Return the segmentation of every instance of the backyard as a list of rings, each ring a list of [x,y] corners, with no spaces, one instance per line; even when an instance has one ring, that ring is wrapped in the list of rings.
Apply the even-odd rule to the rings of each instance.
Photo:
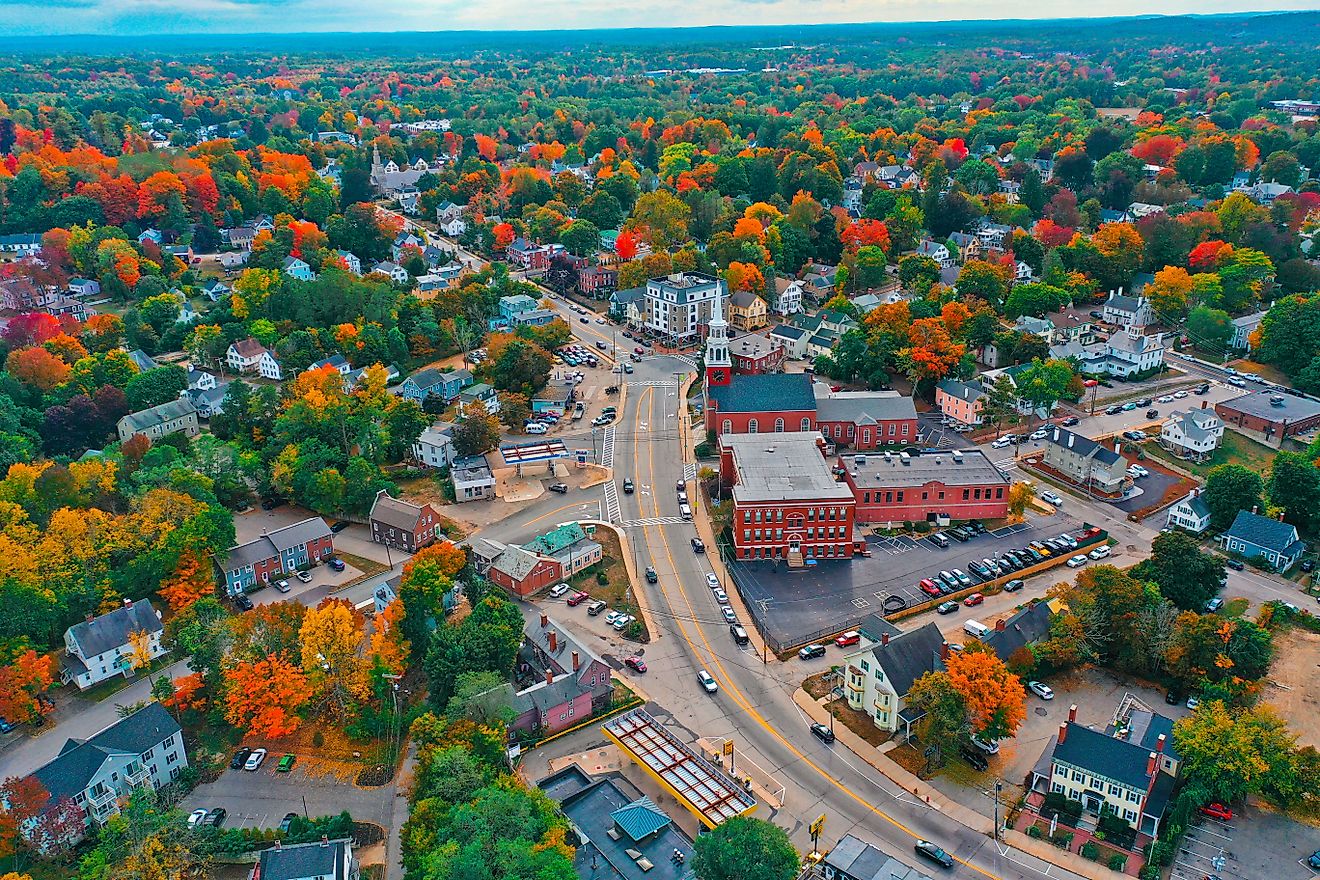
[[[1145,455],[1170,463],[1203,479],[1215,467],[1225,464],[1238,464],[1261,474],[1265,474],[1278,451],[1232,431],[1225,431],[1218,448],[1209,460],[1203,463],[1198,463],[1179,459],[1163,448],[1154,440],[1147,441],[1140,448]]]

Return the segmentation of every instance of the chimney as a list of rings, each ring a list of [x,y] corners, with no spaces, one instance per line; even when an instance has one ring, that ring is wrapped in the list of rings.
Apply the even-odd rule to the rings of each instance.
[[[278,851],[282,850],[281,842],[278,838],[275,842],[274,850]]]
[[[545,629],[548,625],[548,615],[545,613],[540,613],[540,628]]]
[[[1201,407],[1203,410],[1208,408],[1208,400],[1203,400],[1202,403]]]
[[[1005,620],[1001,618],[996,621],[995,626],[996,631],[1002,632],[1006,629],[1006,625]]]
[[[941,660],[947,661],[949,654],[949,646],[947,641],[941,643],[940,650],[940,654]]]
[[[329,845],[328,836],[323,834],[321,838],[321,847],[328,847]]]
[[[1158,761],[1158,755],[1154,752],[1150,752],[1148,756],[1148,760],[1146,772],[1146,776],[1152,776],[1155,774]]]
[[[1073,449],[1075,439],[1075,435],[1070,432],[1068,438],[1068,447]]]
[[[1068,721],[1074,723],[1076,722],[1077,710],[1078,708],[1076,704],[1072,704],[1069,708],[1068,717]]]
[[[574,672],[578,671],[580,667],[580,657],[578,651],[572,651],[572,668]]]
[[[1067,729],[1067,723],[1061,722],[1059,726],[1057,738],[1057,742],[1060,746],[1066,741]]]
[[[557,652],[558,644],[557,632],[551,631],[549,634],[549,650],[552,654]]]
[[[94,621],[94,616],[90,613],[85,614],[85,623],[90,624]]]
[[[123,599],[123,607],[128,609],[132,609],[133,605],[133,600],[127,597]]]
[[[881,636],[881,641],[882,647],[887,647],[890,641],[890,636],[888,632],[884,632]]]
[[[1157,752],[1163,754],[1166,743],[1166,735],[1161,733],[1158,737],[1156,747]]]
[[[1283,521],[1284,517],[1284,513],[1285,512],[1281,511],[1277,514],[1277,519],[1281,522]]]
[[[553,670],[547,668],[545,672],[545,680],[547,685],[553,684],[554,676]]]

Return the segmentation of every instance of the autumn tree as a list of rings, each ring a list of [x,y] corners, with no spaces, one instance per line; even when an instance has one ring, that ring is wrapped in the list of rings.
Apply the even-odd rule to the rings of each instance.
[[[157,592],[166,601],[171,610],[176,612],[186,608],[198,600],[215,592],[215,584],[211,564],[199,558],[196,552],[188,550],[181,555],[173,573]]]
[[[328,599],[306,613],[299,633],[302,667],[311,686],[329,708],[340,717],[345,716],[351,706],[366,696],[365,664],[360,654],[364,636],[362,625],[354,608],[345,600]]]
[[[1174,726],[1174,742],[1182,762],[1182,775],[1204,791],[1207,799],[1230,803],[1253,794],[1264,794],[1285,805],[1295,803],[1305,794],[1314,794],[1316,779],[1299,778],[1296,739],[1288,730],[1286,722],[1269,706],[1234,711],[1217,699],[1202,702],[1190,716],[1178,720]]]
[[[640,196],[626,225],[627,229],[635,231],[657,251],[664,251],[686,240],[688,224],[691,218],[690,208],[667,190],[659,189]]]
[[[50,656],[38,654],[35,650],[29,648],[14,654],[6,664],[0,667],[0,717],[13,721],[36,720],[42,712],[44,705],[40,697],[52,686],[54,680],[53,661]]]
[[[299,712],[313,696],[313,690],[307,676],[300,667],[272,655],[256,661],[241,661],[228,668],[224,713],[227,722],[253,736],[269,739],[276,739],[296,732],[300,722]]]
[[[309,608],[298,601],[283,601],[263,604],[230,620],[231,639],[229,657],[253,662],[272,655],[286,662],[300,663],[302,658],[301,630]]]
[[[928,757],[927,767],[942,765],[945,759],[953,755],[972,732],[969,722],[967,702],[946,671],[933,671],[924,674],[913,683],[904,704],[921,715],[917,725],[917,736],[922,743],[935,749],[934,754]]]
[[[989,648],[982,650],[969,649],[961,652],[952,652],[946,662],[947,673],[952,687],[962,696],[967,708],[968,724],[977,735],[990,741],[1012,736],[1025,718],[1025,701],[1023,684],[1017,676],[1011,673]]]

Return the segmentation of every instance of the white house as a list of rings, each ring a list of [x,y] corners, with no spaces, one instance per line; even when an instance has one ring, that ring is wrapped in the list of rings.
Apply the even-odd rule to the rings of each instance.
[[[1208,507],[1200,496],[1200,490],[1197,489],[1170,507],[1167,516],[1167,527],[1172,528],[1179,528],[1199,535],[1209,528],[1211,515]]]
[[[1102,307],[1102,317],[1105,322],[1128,328],[1142,328],[1152,322],[1153,312],[1149,299],[1142,296],[1135,297],[1122,295],[1121,288],[1117,292],[1111,291]]]
[[[452,466],[455,457],[452,435],[454,424],[438,422],[421,431],[417,441],[412,445],[411,456],[418,463],[431,468],[442,468]]]
[[[455,501],[459,503],[493,497],[496,482],[486,457],[480,455],[453,459],[451,469],[451,479],[455,492]]]
[[[258,362],[258,373],[264,378],[276,381],[282,381],[284,377],[281,366],[273,352],[267,349],[263,351]]]
[[[461,217],[457,217],[444,221],[438,224],[440,230],[450,237],[456,237],[463,234],[467,229],[467,222]]]
[[[153,660],[165,654],[166,650],[161,644],[162,627],[161,616],[147,599],[136,601],[126,600],[122,606],[98,617],[92,617],[67,629],[64,636],[65,653],[61,658],[61,678],[63,682],[76,684],[83,691],[100,682],[118,675],[131,679],[137,673],[134,664],[134,633],[142,633],[139,638],[144,649]]]
[[[947,646],[937,626],[930,622],[917,629],[903,632],[882,621],[878,640],[845,656],[844,669],[845,693],[849,707],[868,715],[876,727],[891,732],[898,730],[905,697],[915,681],[926,673],[941,669]]]
[[[405,285],[409,283],[409,275],[406,269],[394,262],[388,261],[381,261],[372,266],[371,273],[379,273],[388,276],[393,283],[401,285]]]
[[[778,290],[774,311],[782,316],[787,317],[803,311],[802,301],[803,297],[803,291],[801,283],[796,280],[776,279],[776,286],[780,287],[780,281],[788,282]]]
[[[1114,333],[1106,343],[1106,371],[1112,376],[1128,376],[1157,368],[1163,365],[1166,348],[1161,334],[1147,335],[1142,333],[1138,325],[1132,323],[1121,333]]]
[[[1228,343],[1230,349],[1250,351],[1252,347],[1250,337],[1260,326],[1266,313],[1265,311],[1259,311],[1232,319],[1233,331]]]
[[[934,260],[943,268],[949,268],[955,265],[949,250],[945,244],[926,239],[921,242],[916,250],[914,255],[928,257]]]
[[[82,297],[97,295],[101,293],[101,287],[98,281],[90,279],[77,278],[69,279],[68,288],[71,295]]]
[[[68,739],[55,757],[31,774],[51,794],[46,809],[57,809],[59,804],[72,801],[82,813],[83,829],[74,831],[64,843],[71,844],[83,839],[86,829],[100,826],[120,812],[120,805],[133,790],[148,787],[158,790],[177,778],[188,763],[180,726],[160,703],[153,701],[86,739]]]
[[[1206,461],[1211,457],[1221,441],[1224,431],[1224,424],[1213,409],[1203,408],[1184,412],[1173,412],[1164,420],[1159,438],[1160,445],[1180,458],[1198,461]]]
[[[357,256],[350,251],[344,250],[338,250],[335,255],[342,259],[350,272],[356,275],[362,275],[361,261]]]
[[[347,838],[332,840],[322,840],[299,844],[279,845],[262,850],[258,862],[253,868],[250,875],[253,880],[359,880],[360,870],[358,861],[353,856],[351,840]]]
[[[253,337],[249,337],[230,344],[226,356],[226,362],[230,369],[240,373],[251,373],[258,372],[262,356],[267,353],[265,347]]]

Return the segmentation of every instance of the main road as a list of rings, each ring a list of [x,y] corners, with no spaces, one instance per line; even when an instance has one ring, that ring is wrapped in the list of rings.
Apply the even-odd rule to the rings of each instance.
[[[784,805],[767,816],[788,830],[799,849],[811,849],[807,825],[823,812],[827,816],[828,840],[850,832],[877,843],[902,860],[920,866],[912,850],[915,839],[934,840],[958,859],[953,877],[1040,878],[1047,867],[1052,877],[1072,876],[1003,845],[924,805],[836,743],[829,747],[810,734],[807,720],[791,699],[799,664],[766,664],[754,648],[736,646],[706,578],[712,570],[706,555],[693,552],[694,525],[680,518],[676,486],[683,479],[692,501],[698,502],[692,462],[686,461],[690,430],[679,381],[691,367],[677,358],[645,359],[629,379],[626,400],[616,429],[613,461],[616,487],[621,494],[624,479],[633,480],[634,493],[619,495],[619,518],[639,571],[653,566],[659,583],[646,587],[654,630],[645,654],[649,670],[644,685],[666,720],[679,723],[698,737],[734,740],[738,761],[750,761],[785,787]],[[709,696],[697,683],[696,672],[705,669],[718,681],[719,691]],[[987,814],[991,800],[971,791],[971,808]]]

